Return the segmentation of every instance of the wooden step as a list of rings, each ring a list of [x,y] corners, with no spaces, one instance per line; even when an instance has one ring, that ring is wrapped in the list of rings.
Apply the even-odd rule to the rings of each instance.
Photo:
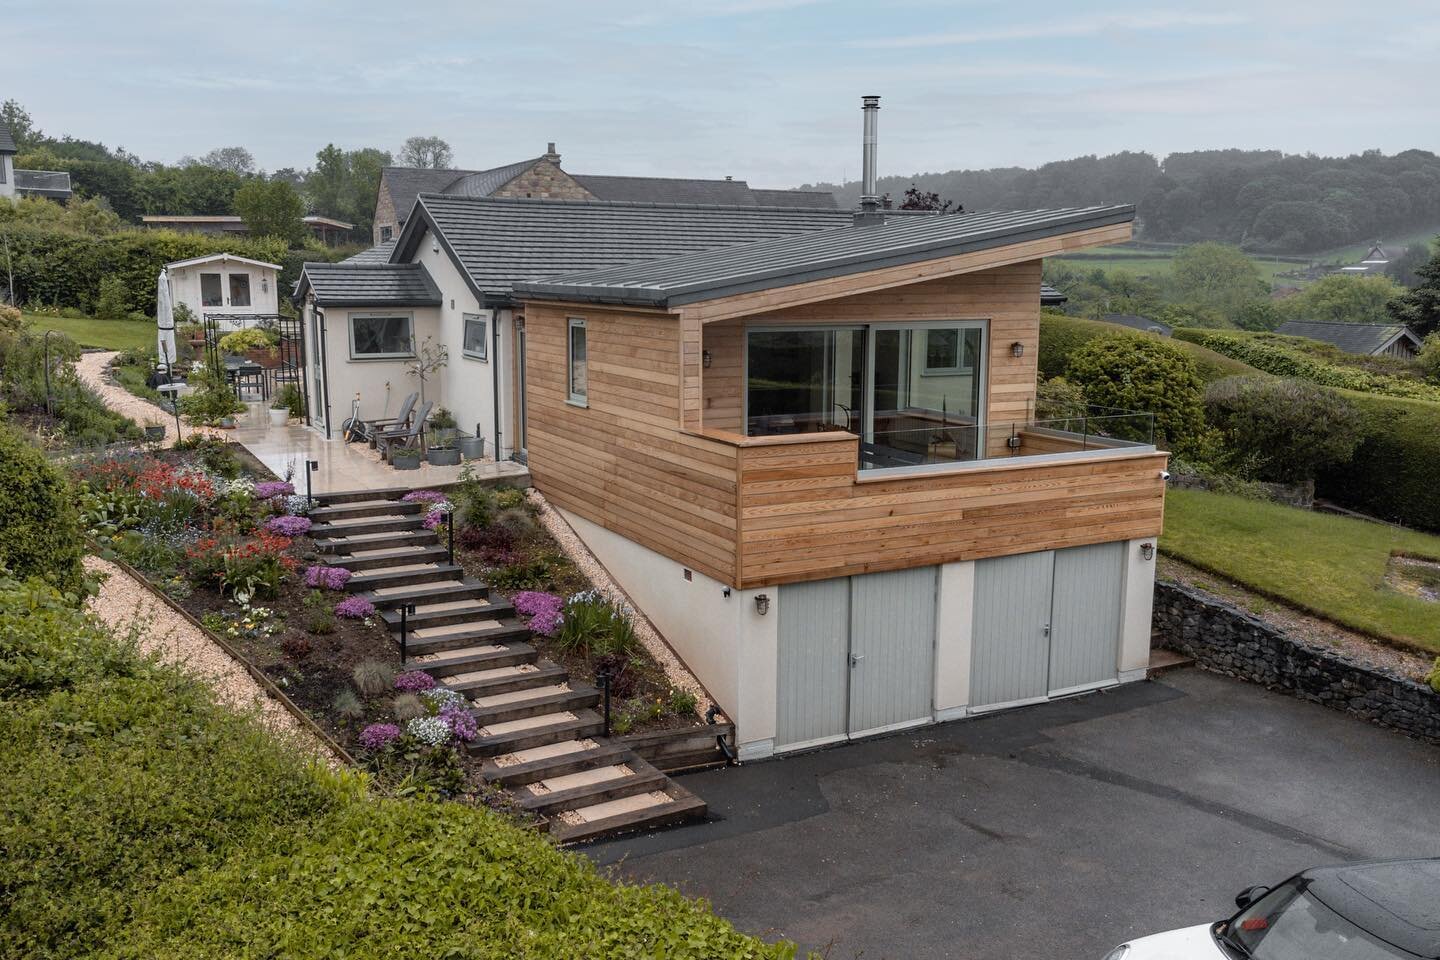
[[[307,515],[315,523],[333,524],[342,521],[362,519],[395,514],[409,515],[427,513],[426,504],[387,500],[374,500],[370,501],[359,501],[331,506],[324,506],[313,509]]]
[[[477,628],[482,621],[513,618],[515,614],[514,607],[507,601],[491,601],[474,598],[446,599],[416,604],[416,612],[407,615],[406,620],[411,630],[422,636],[431,635],[420,631],[427,631],[431,628],[476,622]],[[401,614],[398,608],[381,610],[381,616],[391,631],[399,631],[401,624]]]
[[[572,712],[596,706],[600,699],[600,691],[587,685],[570,686],[567,682],[546,687],[524,689],[472,699],[473,712],[482,726],[544,715],[563,710]]]
[[[659,801],[646,794],[610,800],[588,807],[576,808],[568,813],[579,819],[578,823],[568,822],[569,817],[551,817],[549,832],[556,841],[563,844],[581,842],[608,835],[654,829],[672,824],[703,818],[707,809],[704,801],[672,781],[662,792],[667,799]]]
[[[415,488],[407,487],[345,491],[336,491],[315,494],[314,497],[322,506],[379,500],[391,500],[400,501],[402,497],[411,492]]]
[[[488,727],[482,726],[481,735],[467,745],[470,752],[482,756],[493,756],[564,740],[595,736],[601,732],[604,722],[599,715],[587,708],[572,712],[566,711],[498,723]]]
[[[522,642],[529,641],[531,634],[529,628],[515,621],[500,620],[482,621],[477,622],[431,627],[412,632],[407,637],[407,648],[411,656],[425,656],[477,646]]]
[[[334,557],[328,561],[331,566],[341,567],[357,572],[381,569],[399,564],[448,562],[447,548],[439,545],[405,545],[407,546],[352,552]]]
[[[432,545],[438,543],[438,536],[434,531],[422,529],[408,531],[372,533],[340,538],[315,540],[315,546],[318,552],[343,554],[358,550],[382,549],[415,545]]]
[[[514,791],[522,808],[532,812],[548,815],[562,811],[597,807],[607,802],[654,792],[663,792],[670,782],[668,777],[641,761],[635,760],[635,767],[628,763],[596,768],[568,776],[578,781],[590,780],[569,785],[571,781],[565,778],[557,778],[556,789],[536,793],[534,784],[519,788]],[[630,772],[618,773],[620,767],[628,768]]]
[[[409,586],[380,588],[362,595],[378,609],[385,609],[407,603],[426,604],[468,599],[488,599],[490,586],[478,580],[464,579],[464,580],[443,581]]]
[[[562,744],[573,744],[574,748],[529,759],[522,759],[525,755],[507,754],[485,760],[481,769],[482,776],[488,781],[506,787],[517,786],[552,777],[563,776],[595,767],[623,762],[634,755],[622,744],[611,741],[562,741]],[[496,761],[506,757],[519,761],[502,765]],[[594,746],[583,746],[589,742]]]
[[[566,669],[547,660],[536,663],[486,669],[446,675],[441,680],[448,688],[464,693],[470,697],[496,695],[518,690],[549,686],[568,679],[568,673]]]
[[[329,540],[342,537],[375,533],[390,533],[422,530],[424,517],[417,515],[396,515],[344,521],[331,524],[317,524],[310,527],[309,536],[316,540]]]
[[[421,563],[412,565],[404,564],[379,570],[359,573],[352,577],[345,586],[349,592],[365,592],[385,587],[408,586],[440,581],[456,580],[463,576],[462,567],[445,563]]]
[[[473,641],[467,645],[463,644],[417,654],[410,649],[406,668],[422,670],[439,679],[460,673],[472,672],[525,663],[535,663],[539,654],[530,644],[519,641],[508,641],[489,643]]]

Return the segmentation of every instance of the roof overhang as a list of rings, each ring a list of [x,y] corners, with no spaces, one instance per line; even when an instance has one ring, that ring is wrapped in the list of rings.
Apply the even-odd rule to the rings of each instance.
[[[298,307],[305,302],[307,295],[313,293],[315,306],[323,307],[392,309],[397,308],[437,308],[443,305],[443,299],[424,265],[416,265],[425,276],[425,283],[430,289],[425,293],[378,295],[374,293],[364,294],[325,294],[316,290],[309,268],[315,266],[334,268],[342,265],[329,263],[313,264],[308,262],[303,265],[290,300]],[[362,264],[349,264],[346,270],[358,273],[379,272],[385,268],[403,266],[396,264]]]
[[[278,271],[282,269],[281,265],[257,260],[237,255],[221,253],[168,263],[164,265],[166,270],[196,266],[216,261],[240,263]]]

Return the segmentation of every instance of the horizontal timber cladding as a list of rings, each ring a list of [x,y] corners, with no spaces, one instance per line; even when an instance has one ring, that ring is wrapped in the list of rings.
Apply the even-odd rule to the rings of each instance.
[[[526,310],[526,382],[527,452],[533,484],[554,504],[725,583],[736,580],[737,448],[680,431],[680,328],[672,314],[569,308],[531,303]],[[567,403],[567,317],[581,316],[587,320],[588,407]]]

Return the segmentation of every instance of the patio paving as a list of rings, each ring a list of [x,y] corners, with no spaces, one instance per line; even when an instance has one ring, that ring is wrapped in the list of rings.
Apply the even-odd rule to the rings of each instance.
[[[338,439],[327,439],[316,430],[300,424],[271,425],[265,403],[250,403],[246,414],[241,417],[231,436],[278,476],[292,475],[297,489],[304,489],[304,460],[316,460],[320,466],[311,475],[313,493],[437,486],[457,482],[463,466],[434,466],[424,462],[415,470],[397,470],[380,460],[378,453],[362,443],[347,443]],[[521,463],[487,461],[472,461],[476,476],[482,479],[507,478],[522,486],[528,485],[528,471]]]

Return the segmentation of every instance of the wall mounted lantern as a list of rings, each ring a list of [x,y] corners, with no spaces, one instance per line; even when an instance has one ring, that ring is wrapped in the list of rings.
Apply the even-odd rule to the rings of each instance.
[[[713,358],[711,352],[708,350],[702,350],[702,367],[708,369],[711,367]]]
[[[1017,341],[1012,343],[1010,348],[1012,357],[1017,358],[1022,358],[1025,350],[1025,346],[1023,342]]]
[[[1155,545],[1151,542],[1146,542],[1141,544],[1140,549],[1142,558],[1147,561],[1153,559],[1155,551]]]
[[[757,613],[761,616],[767,615],[770,607],[770,597],[766,594],[758,594],[755,599]]]

